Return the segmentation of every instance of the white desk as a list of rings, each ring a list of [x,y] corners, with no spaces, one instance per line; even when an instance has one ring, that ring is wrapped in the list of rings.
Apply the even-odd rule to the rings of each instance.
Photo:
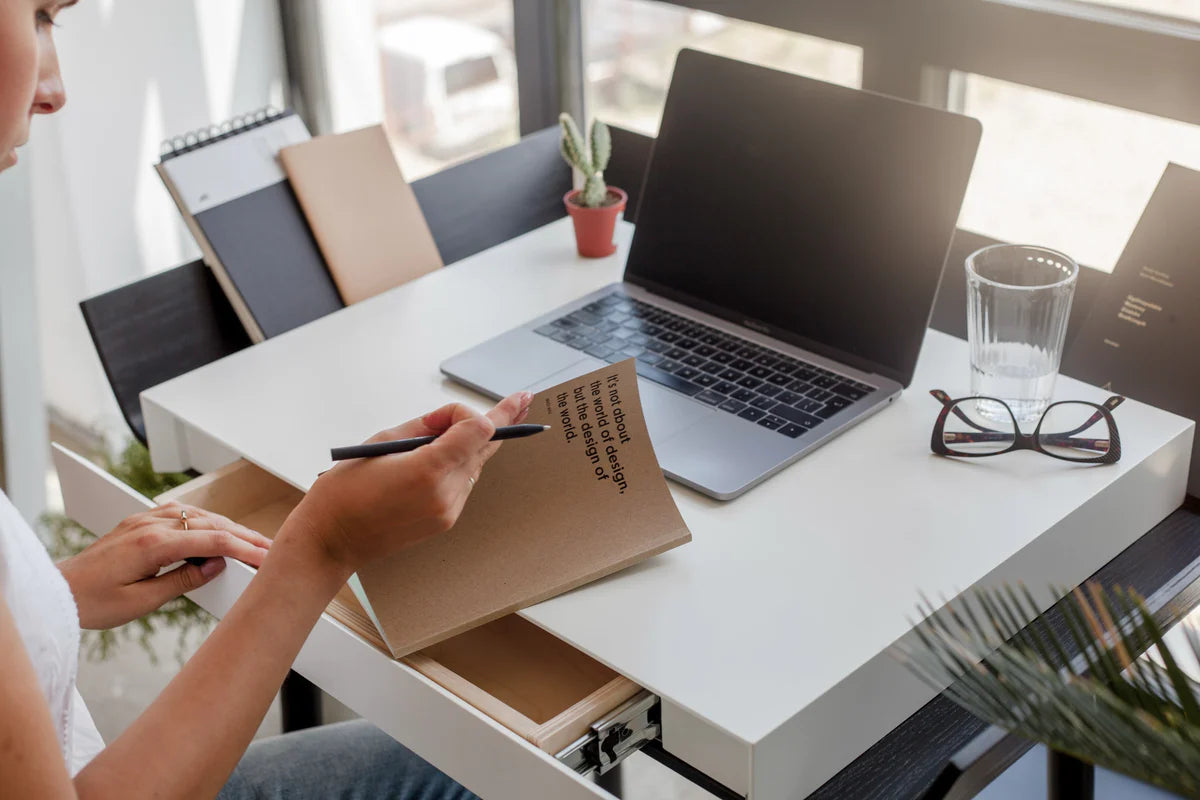
[[[1110,467],[1078,467],[1029,452],[970,462],[932,456],[927,442],[939,405],[925,392],[932,387],[963,395],[967,377],[965,342],[931,330],[912,386],[895,404],[736,501],[721,504],[677,485],[673,493],[695,537],[692,543],[625,572],[521,612],[527,618],[662,697],[664,747],[728,786],[762,800],[804,797],[933,696],[884,651],[907,633],[918,590],[934,596],[985,583],[1022,580],[1034,588],[1077,585],[1180,504],[1183,498],[1194,424],[1130,400],[1116,412],[1124,449],[1121,463]],[[453,399],[485,405],[485,400],[440,377],[440,360],[618,278],[633,226],[621,224],[619,255],[595,262],[576,259],[568,221],[563,220],[147,391],[141,398],[154,462],[159,469],[212,469],[240,455],[303,490],[327,464],[329,446],[349,443]],[[362,699],[389,696],[390,685],[360,686],[363,676],[349,667],[317,670],[322,687],[362,712],[490,800],[521,796],[513,781],[493,780],[440,741],[385,717],[405,711]],[[1061,377],[1059,397],[1100,401],[1102,391]]]

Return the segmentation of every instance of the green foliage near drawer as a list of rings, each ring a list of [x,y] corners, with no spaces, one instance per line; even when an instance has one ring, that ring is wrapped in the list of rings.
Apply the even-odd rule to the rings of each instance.
[[[193,635],[201,636],[209,630],[214,620],[208,613],[186,597],[179,597],[147,615],[118,629],[82,632],[81,653],[91,660],[107,660],[123,642],[137,641],[152,662],[157,663],[157,655],[152,644],[152,636],[159,630],[174,629],[177,633],[175,656],[182,665]],[[178,473],[157,473],[152,469],[148,449],[131,439],[123,450],[115,456],[106,452],[96,453],[93,458],[111,474],[144,496],[152,498],[191,479],[189,475]],[[39,520],[40,533],[53,559],[57,561],[78,553],[107,531],[91,533],[61,513],[45,513]]]

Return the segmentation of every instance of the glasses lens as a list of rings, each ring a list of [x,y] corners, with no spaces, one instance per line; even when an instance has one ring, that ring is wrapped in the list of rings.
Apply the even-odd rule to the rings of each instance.
[[[1042,448],[1052,455],[1073,460],[1090,460],[1107,454],[1111,444],[1112,436],[1107,419],[1096,406],[1086,403],[1066,402],[1052,405],[1047,411],[1039,425],[1038,440]]]
[[[990,401],[971,400],[960,401],[950,408],[943,429],[943,442],[950,452],[962,455],[988,455],[1006,451],[1016,439],[1012,417],[1002,406]]]

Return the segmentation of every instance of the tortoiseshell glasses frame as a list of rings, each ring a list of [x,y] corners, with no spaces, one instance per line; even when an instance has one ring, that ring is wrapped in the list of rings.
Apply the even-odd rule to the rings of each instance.
[[[1082,401],[1062,401],[1050,404],[1039,419],[1032,434],[1022,432],[1011,409],[1004,401],[991,397],[972,396],[952,399],[943,390],[935,389],[929,393],[943,404],[934,426],[931,439],[931,449],[936,454],[954,457],[986,457],[1021,450],[1033,450],[1055,458],[1076,463],[1108,464],[1117,462],[1122,457],[1119,433],[1111,412],[1126,399],[1121,396],[1111,396],[1101,404]],[[1043,433],[1042,428],[1048,416],[1057,408],[1069,405],[1088,406],[1094,411],[1083,423],[1069,430]],[[1011,431],[990,427],[967,414],[961,405],[970,401],[982,401],[1002,407],[1012,421]],[[998,447],[1009,441],[1008,446],[991,451],[969,452],[954,449],[949,445],[977,445],[991,443]],[[1102,420],[1107,424],[1108,438],[1091,438],[1078,436]],[[946,432],[946,423],[952,414],[971,430]],[[1079,457],[1049,450],[1047,446],[1063,450],[1080,450]],[[1093,456],[1084,453],[1099,453]]]

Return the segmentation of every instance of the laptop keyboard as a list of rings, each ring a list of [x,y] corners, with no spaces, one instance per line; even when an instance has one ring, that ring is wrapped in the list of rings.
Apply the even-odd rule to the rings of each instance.
[[[611,363],[635,357],[638,375],[789,438],[797,438],[877,388],[639,301],[619,292],[614,292],[541,327],[534,332]]]

